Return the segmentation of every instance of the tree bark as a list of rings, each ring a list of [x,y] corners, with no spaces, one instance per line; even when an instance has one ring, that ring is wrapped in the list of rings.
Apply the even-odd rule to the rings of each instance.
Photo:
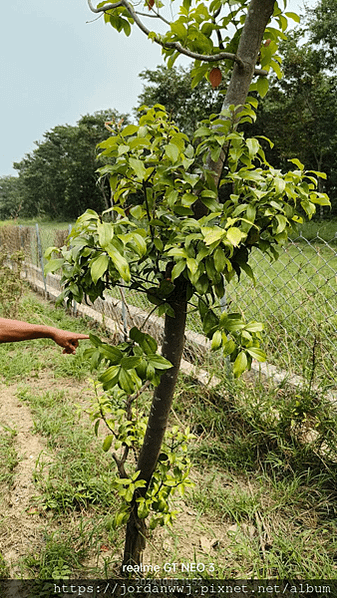
[[[160,384],[155,389],[146,432],[144,441],[136,469],[140,471],[139,479],[144,479],[148,485],[135,493],[131,506],[131,513],[127,526],[123,565],[136,565],[140,564],[141,553],[145,546],[145,536],[146,530],[144,521],[137,517],[137,504],[136,499],[140,496],[144,496],[156,466],[167,424],[179,371],[184,344],[187,306],[186,294],[187,290],[187,282],[182,276],[175,281],[176,286],[172,297],[169,302],[175,313],[175,318],[166,315],[162,351],[162,355],[172,363],[173,367],[165,372],[161,377]]]

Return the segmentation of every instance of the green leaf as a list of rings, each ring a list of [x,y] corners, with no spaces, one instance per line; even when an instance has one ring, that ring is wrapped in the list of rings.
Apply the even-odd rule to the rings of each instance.
[[[148,359],[149,363],[154,369],[159,370],[165,370],[169,369],[173,367],[170,361],[169,361],[162,356],[157,354],[148,354]]]
[[[181,273],[185,270],[186,266],[186,260],[182,259],[177,262],[172,269],[171,278],[172,281],[179,277]]]
[[[265,77],[259,77],[256,83],[256,85],[257,91],[262,98],[267,94],[269,87],[269,83],[267,78]]]
[[[204,205],[212,212],[220,212],[221,210],[221,205],[217,202],[215,198],[207,196],[204,196],[201,194],[202,195],[201,200]]]
[[[210,282],[206,274],[203,274],[194,284],[195,288],[198,293],[202,295],[208,292],[210,286]]]
[[[53,259],[49,261],[47,265],[45,266],[44,271],[45,275],[49,274],[50,272],[54,272],[59,269],[61,268],[64,263],[64,259],[62,258],[56,258],[58,259]]]
[[[144,339],[139,343],[141,347],[146,355],[150,355],[154,353],[157,349],[157,343],[155,339],[149,335],[145,333]]]
[[[242,240],[242,239],[246,237],[246,234],[242,232],[239,228],[235,227],[232,227],[227,230],[227,239],[231,242],[233,246],[238,246]]]
[[[214,227],[213,229],[204,229],[202,228],[201,230],[204,235],[204,240],[206,245],[210,245],[214,243],[215,242],[220,240],[226,236],[226,232],[222,229],[218,227]]]
[[[106,436],[103,443],[103,449],[106,453],[109,450],[112,444],[113,439],[113,435],[109,434],[111,435]]]
[[[213,260],[214,258],[214,266],[218,273],[223,272],[230,263],[224,251],[219,247],[218,246],[214,253]]]
[[[228,332],[235,332],[241,330],[245,328],[245,325],[243,320],[241,314],[237,313],[233,313],[228,315],[226,313],[222,313],[220,317],[220,322],[222,327]]]
[[[285,15],[286,17],[290,18],[295,21],[295,22],[300,23],[300,16],[297,14],[293,12],[286,12]]]
[[[250,347],[252,348],[247,348],[246,350],[252,358],[258,360],[256,361],[262,362],[266,361],[266,354],[261,349],[254,347]]]
[[[123,279],[123,280],[130,283],[131,276],[128,263],[126,259],[111,245],[107,248],[108,253],[114,264],[117,270]]]
[[[187,258],[186,263],[188,269],[192,275],[196,273],[198,269],[198,263],[196,259],[192,258]]]
[[[137,327],[132,327],[129,333],[129,336],[132,341],[133,340],[139,344],[142,342],[145,336],[145,333],[141,332]]]
[[[129,371],[125,370],[126,369],[121,368],[119,373],[119,377],[118,379],[120,387],[129,395],[133,394],[133,393],[135,389],[135,385],[131,375],[130,375]]]
[[[129,356],[131,357],[124,357],[121,361],[120,363],[121,367],[127,370],[133,369],[137,367],[141,362],[141,357],[133,356]]]
[[[100,246],[104,249],[111,241],[113,237],[113,227],[111,223],[107,223],[105,222],[103,223],[98,223],[98,227],[97,228],[99,236],[99,242]]]
[[[100,343],[101,353],[105,359],[107,359],[112,365],[116,365],[120,363],[123,357],[123,352],[121,351],[116,347],[110,346],[109,345]]]
[[[187,30],[184,25],[179,19],[178,21],[172,22],[171,25],[171,30],[179,37],[177,38],[183,39],[185,38],[187,34]]]
[[[260,332],[264,330],[264,325],[260,322],[251,321],[246,325],[245,326],[245,330],[249,332]]]
[[[115,385],[116,381],[117,382],[120,369],[120,367],[115,365],[110,367],[105,371],[105,372],[100,375],[99,380],[105,384],[109,382],[109,383],[113,381]]]
[[[139,180],[143,180],[146,176],[146,169],[143,161],[139,160],[135,158],[130,158],[129,161],[131,167],[134,171],[136,175]]]
[[[99,338],[91,333],[89,333],[90,342],[96,347],[101,347],[102,343],[102,342]]]
[[[209,310],[205,315],[202,322],[203,328],[204,333],[208,336],[211,332],[214,333],[214,328],[218,327],[219,321],[219,319],[212,310],[209,309]]]
[[[133,248],[140,257],[142,257],[146,254],[147,250],[147,247],[146,242],[142,235],[136,232],[132,232],[125,235],[120,235],[119,239],[120,238],[126,242],[126,244]]]
[[[223,349],[224,356],[227,356],[234,352],[236,350],[236,346],[235,342],[231,339],[224,344]]]
[[[222,334],[220,330],[216,330],[214,334],[213,335],[211,343],[211,348],[212,350],[216,350],[221,347],[222,341]]]
[[[247,368],[248,364],[248,362],[246,354],[244,351],[240,351],[234,362],[233,367],[233,373],[235,378],[239,377]]]
[[[286,186],[286,183],[284,179],[279,177],[276,177],[274,180],[274,184],[276,193],[281,195],[284,191]]]
[[[288,159],[288,161],[294,164],[298,167],[299,170],[303,171],[304,167],[304,166],[300,161],[299,159],[295,158],[291,159]]]
[[[92,261],[90,267],[91,276],[94,283],[96,284],[99,279],[101,278],[108,268],[109,263],[109,259],[107,255],[105,254],[101,254],[100,256]]]
[[[123,129],[122,134],[124,136],[128,136],[133,135],[138,132],[139,127],[136,125],[131,124],[129,125],[128,125]]]
[[[249,157],[252,158],[257,154],[260,148],[260,145],[257,139],[253,138],[249,138],[246,140],[246,144],[248,148],[249,152]]]
[[[286,228],[288,222],[286,217],[282,215],[278,215],[278,213],[275,217],[278,223],[277,229],[275,230],[276,234],[278,234],[284,231]]]
[[[167,156],[172,162],[172,163],[176,163],[178,161],[180,152],[179,148],[174,144],[172,143],[170,143],[165,146],[165,152]]]

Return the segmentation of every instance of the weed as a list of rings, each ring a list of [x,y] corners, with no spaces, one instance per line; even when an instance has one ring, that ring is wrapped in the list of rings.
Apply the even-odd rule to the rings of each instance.
[[[35,431],[48,439],[48,446],[56,451],[55,459],[47,466],[42,457],[38,460],[34,476],[42,497],[41,501],[44,509],[51,509],[55,512],[62,513],[68,510],[87,508],[91,504],[98,504],[102,508],[107,507],[116,501],[116,496],[112,489],[110,480],[112,464],[107,455],[101,451],[101,443],[92,436],[89,424],[80,423],[76,411],[64,391],[49,391],[42,394],[32,393],[26,389],[20,389],[18,396],[28,402],[33,414]]]
[[[55,532],[46,535],[45,541],[45,545],[42,551],[38,553],[34,552],[26,557],[24,561],[25,566],[39,579],[68,579],[74,575],[74,571],[81,569],[81,561],[85,556],[87,552],[83,545],[77,546],[76,551],[74,548],[74,538],[67,537],[66,533],[60,532]]]
[[[6,485],[10,487],[13,483],[15,472],[15,468],[18,463],[18,455],[15,446],[15,442],[17,431],[3,424],[0,424],[0,460],[1,464],[0,475],[0,493],[3,491]]]
[[[9,573],[9,568],[4,558],[0,552],[0,578],[4,579],[9,577],[10,571]]]

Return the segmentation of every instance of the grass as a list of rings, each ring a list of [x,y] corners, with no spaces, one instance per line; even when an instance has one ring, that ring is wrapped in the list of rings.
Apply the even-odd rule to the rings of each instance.
[[[56,512],[62,512],[68,509],[77,509],[86,508],[90,505],[100,504],[101,508],[108,508],[116,499],[109,483],[112,467],[112,458],[102,451],[101,444],[92,434],[92,427],[87,420],[87,425],[81,425],[77,411],[69,400],[65,391],[48,391],[40,394],[32,393],[28,389],[24,388],[17,393],[19,398],[29,403],[34,419],[35,432],[47,438],[49,448],[56,451],[57,459],[47,465],[42,456],[37,464],[35,476],[35,480],[43,495],[43,508],[52,509]]]
[[[65,242],[71,223],[46,220],[40,218],[32,220],[26,219],[21,219],[0,221],[0,236],[1,244],[6,244],[10,253],[19,250],[24,246],[24,251],[28,257],[28,261],[37,266],[41,266],[41,256],[49,246],[62,246]],[[39,237],[39,243],[37,237],[36,225],[38,225]]]
[[[0,358],[2,362],[2,378],[5,383],[18,383],[17,397],[30,407],[34,423],[34,433],[47,439],[47,449],[39,457],[36,463],[34,477],[36,496],[31,499],[31,510],[40,514],[40,519],[45,521],[44,540],[42,546],[34,547],[26,556],[20,566],[24,576],[46,579],[78,575],[85,570],[85,575],[95,577],[104,574],[104,567],[113,567],[117,560],[115,553],[120,551],[121,539],[112,528],[111,520],[115,511],[116,497],[110,482],[112,475],[112,458],[102,450],[102,439],[94,436],[92,426],[83,410],[87,404],[83,384],[89,387],[90,370],[87,361],[83,359],[83,345],[74,356],[63,355],[62,350],[49,340],[40,339],[35,341],[0,344]],[[93,327],[93,323],[81,318],[73,319],[61,309],[41,301],[31,293],[26,295],[20,307],[19,318],[27,321],[41,323],[85,333]],[[0,437],[0,457],[2,464],[0,475],[0,484],[10,490],[14,480],[18,458],[15,448],[16,431],[3,424]],[[49,390],[42,390],[35,387],[34,380],[48,372]],[[0,577],[10,570],[0,555]],[[110,547],[109,555],[101,559],[101,545]],[[67,385],[72,389],[72,395],[63,387]],[[84,569],[83,562],[86,558],[88,562]],[[99,559],[101,563],[99,570],[97,564]],[[29,382],[23,383],[28,376]],[[81,400],[81,406],[75,404]],[[94,331],[102,336],[102,332]]]
[[[40,579],[57,579],[71,575],[78,575],[84,571],[83,561],[90,556],[93,564],[85,569],[85,575],[93,576],[101,574],[96,565],[102,543],[112,548],[112,553],[119,550],[121,540],[111,528],[111,520],[116,502],[116,496],[111,488],[112,468],[112,461],[110,456],[102,451],[102,441],[93,435],[92,427],[87,418],[80,418],[78,411],[64,391],[34,393],[27,387],[22,387],[18,393],[18,397],[30,406],[34,420],[35,432],[46,438],[48,450],[47,455],[41,455],[36,464],[34,479],[38,493],[34,500],[35,507],[41,514],[44,512],[52,514],[53,525],[46,528],[44,549],[28,554],[24,561],[25,568]],[[109,558],[110,564],[117,561],[113,554]],[[54,532],[55,524],[58,530]]]
[[[321,220],[323,221],[317,219],[305,222],[301,225],[299,231],[302,236],[308,240],[313,240],[318,236],[322,239],[330,243],[334,238],[337,232],[337,217],[326,220]],[[293,239],[297,237],[297,235],[293,235]]]
[[[265,349],[269,360],[282,368],[307,377],[313,367],[316,380],[322,383],[325,379],[329,385],[336,385],[336,367],[334,356],[337,350],[337,322],[335,310],[335,297],[337,289],[337,282],[335,273],[337,269],[337,251],[332,247],[323,245],[302,243],[288,246],[286,251],[280,256],[279,260],[270,266],[267,259],[256,252],[251,256],[257,282],[255,286],[244,274],[239,285],[231,283],[226,294],[230,309],[234,311],[242,309],[246,316],[265,323]]]
[[[241,382],[235,385],[235,397],[231,388],[224,392],[224,386],[208,393],[185,379],[184,401],[179,400],[175,407],[180,418],[186,418],[193,432],[198,435],[198,440],[191,449],[193,460],[200,473],[191,497],[192,503],[199,512],[210,514],[230,526],[228,543],[217,551],[216,563],[219,577],[249,578],[253,576],[260,578],[337,578],[336,558],[337,470],[337,430],[336,415],[331,405],[323,396],[270,387],[263,384],[248,385]]]

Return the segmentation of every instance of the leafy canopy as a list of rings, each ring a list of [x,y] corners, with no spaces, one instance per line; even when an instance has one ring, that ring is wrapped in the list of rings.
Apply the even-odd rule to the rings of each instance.
[[[299,161],[293,160],[296,169],[285,174],[270,167],[258,140],[251,138],[245,139],[243,134],[235,130],[235,106],[202,122],[195,135],[196,143],[192,143],[170,120],[163,106],[156,105],[141,116],[138,124],[116,129],[108,139],[99,144],[100,155],[112,161],[100,169],[101,176],[109,176],[115,205],[101,216],[90,209],[79,218],[71,234],[71,248],[63,248],[61,257],[48,263],[48,271],[63,267],[65,288],[61,299],[82,301],[84,293],[93,301],[98,297],[103,297],[105,289],[122,284],[144,293],[160,314],[175,315],[170,304],[178,277],[184,277],[188,286],[188,299],[201,316],[204,333],[211,339],[213,349],[221,348],[234,362],[234,374],[238,375],[251,364],[252,358],[265,359],[260,347],[261,323],[246,323],[240,314],[219,314],[211,306],[224,295],[225,282],[244,271],[254,280],[254,275],[248,262],[252,248],[257,247],[273,259],[301,219],[297,209],[301,209],[311,218],[317,204],[325,205],[329,203],[325,194],[317,192],[314,173],[306,172]],[[230,184],[233,191],[224,203],[220,203],[212,174],[205,164],[208,153],[216,160],[225,144],[228,152],[227,166],[221,184]],[[208,210],[208,214],[197,220],[194,214],[194,205],[198,197]],[[240,119],[251,120],[256,116],[250,104],[241,108]],[[49,255],[56,249],[51,247]]]

